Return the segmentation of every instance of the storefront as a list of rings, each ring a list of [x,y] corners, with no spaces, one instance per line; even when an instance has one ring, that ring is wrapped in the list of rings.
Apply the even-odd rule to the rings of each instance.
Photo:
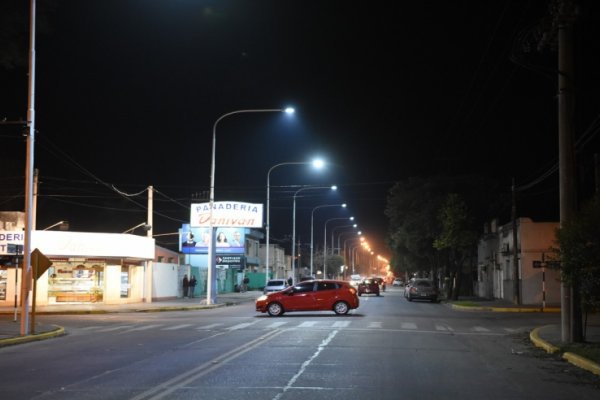
[[[152,285],[147,283],[151,277],[146,264],[154,259],[154,239],[135,235],[52,231],[33,231],[32,236],[32,249],[37,249],[52,261],[52,265],[37,281],[36,304],[41,305],[51,304],[88,303],[101,302],[107,304],[119,304],[144,301],[149,296]],[[0,268],[0,305],[9,305],[14,302],[15,294],[19,294],[21,273],[15,255],[5,252],[2,256],[2,264]],[[7,243],[4,247],[8,249],[8,244],[21,244],[17,236],[4,235],[12,238],[12,243]]]

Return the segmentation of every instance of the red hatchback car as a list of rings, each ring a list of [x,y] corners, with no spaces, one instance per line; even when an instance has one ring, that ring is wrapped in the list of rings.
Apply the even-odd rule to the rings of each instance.
[[[347,282],[335,280],[312,280],[302,282],[278,292],[269,293],[256,299],[256,312],[267,313],[271,316],[282,316],[285,312],[300,311],[332,311],[339,315],[347,314],[351,309],[355,309],[359,307],[359,301],[356,289]]]

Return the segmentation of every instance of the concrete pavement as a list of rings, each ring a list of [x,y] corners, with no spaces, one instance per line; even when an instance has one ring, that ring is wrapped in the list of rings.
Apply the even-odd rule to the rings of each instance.
[[[196,310],[227,306],[245,302],[252,302],[263,293],[259,291],[249,291],[242,293],[226,293],[218,295],[216,304],[206,305],[206,298],[180,299],[157,301],[150,303],[138,303],[119,305],[91,304],[52,305],[36,307],[36,315],[53,314],[78,314],[132,312],[148,312]],[[64,328],[59,326],[36,323],[32,334],[20,336],[20,316],[15,319],[15,308],[5,307],[0,307],[0,347],[56,337],[65,334]],[[447,300],[446,304],[454,309],[464,311],[509,312],[560,312],[560,307],[555,305],[543,308],[539,307],[517,306],[507,301],[478,299],[469,298],[464,301],[452,302]],[[549,353],[561,352],[561,326],[554,324],[535,328],[530,334],[530,340],[534,345],[543,349]],[[600,315],[594,314],[588,318],[588,323],[586,333],[586,343],[600,344]],[[600,365],[572,353],[565,353],[561,356],[569,362],[600,376]]]

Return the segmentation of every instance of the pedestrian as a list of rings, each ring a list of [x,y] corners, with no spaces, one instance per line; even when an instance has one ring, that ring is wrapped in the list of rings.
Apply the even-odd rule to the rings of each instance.
[[[197,281],[194,275],[192,275],[190,280],[189,283],[189,297],[192,298],[194,297],[195,286],[196,286]]]
[[[182,286],[183,292],[183,297],[186,298],[187,298],[189,289],[189,280],[187,274],[185,274],[183,278]]]
[[[290,276],[287,281],[288,285],[288,286],[292,286],[293,282],[293,278]]]

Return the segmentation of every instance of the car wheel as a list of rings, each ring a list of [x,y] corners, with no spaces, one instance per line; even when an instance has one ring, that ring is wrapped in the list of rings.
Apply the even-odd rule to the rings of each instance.
[[[270,316],[279,316],[283,315],[284,311],[284,310],[281,304],[275,302],[270,304],[269,305],[267,311]]]
[[[338,301],[340,302],[335,303],[333,309],[336,314],[340,315],[344,315],[348,313],[349,312],[349,308],[347,303],[343,301]]]

